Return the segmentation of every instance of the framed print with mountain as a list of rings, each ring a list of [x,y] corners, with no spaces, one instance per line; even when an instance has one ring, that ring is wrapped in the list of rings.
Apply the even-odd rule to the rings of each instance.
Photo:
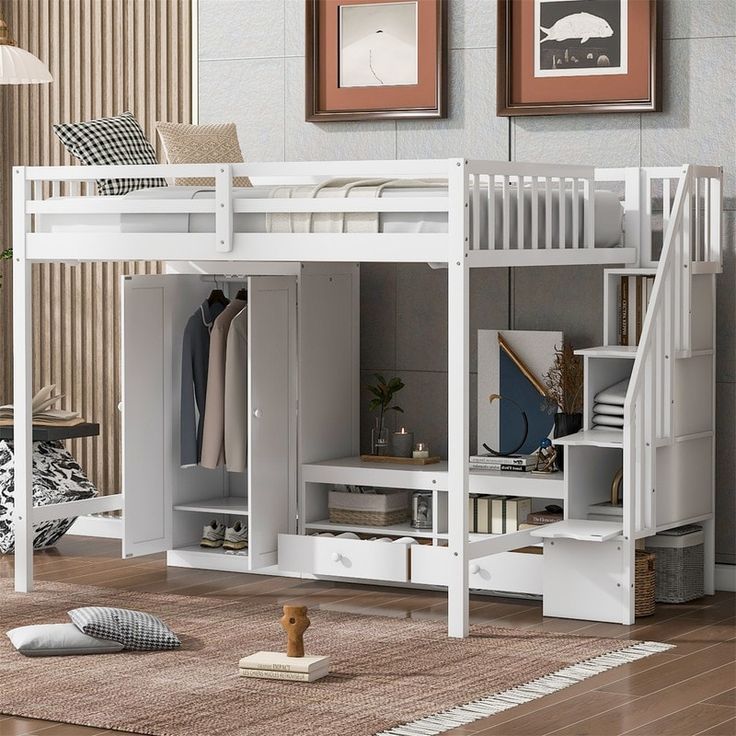
[[[446,0],[306,0],[306,121],[321,121],[445,117],[447,61]]]
[[[497,89],[497,112],[499,116],[540,115],[607,112],[643,112],[660,110],[661,25],[657,0],[498,0]]]

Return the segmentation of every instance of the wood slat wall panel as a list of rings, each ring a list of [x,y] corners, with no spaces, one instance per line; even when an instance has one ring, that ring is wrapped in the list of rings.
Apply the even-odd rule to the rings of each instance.
[[[49,85],[14,87],[0,86],[0,199],[0,250],[10,245],[11,165],[75,164],[51,130],[52,123],[77,121],[133,111],[164,161],[154,129],[156,120],[191,121],[191,0],[0,0],[0,10],[18,44],[47,62],[55,81]],[[117,407],[120,395],[119,282],[124,273],[158,273],[158,264],[138,262],[71,266],[42,264],[33,268],[34,387],[55,382],[66,396],[63,406],[80,410],[87,419],[100,422],[102,431],[100,438],[73,441],[70,448],[103,494],[120,490],[120,423]],[[2,285],[0,292],[0,403],[12,402],[12,287],[10,262],[1,262]]]

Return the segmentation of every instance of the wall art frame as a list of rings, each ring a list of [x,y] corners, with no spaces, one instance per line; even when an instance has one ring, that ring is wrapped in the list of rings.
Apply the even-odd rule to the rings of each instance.
[[[433,118],[447,117],[447,0],[306,0],[305,97],[305,120],[311,122]]]
[[[497,77],[497,116],[581,114],[585,113],[657,112],[661,110],[662,22],[662,2],[657,0],[498,0]]]

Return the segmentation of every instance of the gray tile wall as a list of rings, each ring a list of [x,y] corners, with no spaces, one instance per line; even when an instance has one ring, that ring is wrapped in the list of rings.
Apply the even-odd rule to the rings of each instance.
[[[555,161],[606,166],[679,164],[686,162],[724,165],[726,170],[725,271],[719,278],[717,416],[718,560],[736,563],[736,174],[736,85],[732,82],[736,61],[736,2],[732,0],[667,0],[664,21],[664,113],[505,119],[495,117],[495,43],[496,5],[494,0],[450,0],[450,117],[440,122],[304,123],[304,17],[302,0],[199,0],[199,98],[201,122],[235,120],[246,160],[361,159],[462,156],[500,160]],[[417,430],[438,452],[446,452],[446,274],[423,266],[366,264],[362,270],[361,369],[366,381],[375,370],[400,374],[408,385],[401,396],[405,423]],[[478,328],[561,329],[580,346],[601,342],[601,268],[587,267],[573,270],[553,268],[501,269],[472,273],[472,336]],[[369,420],[363,419],[363,443],[369,442]],[[475,364],[475,344],[470,363]]]

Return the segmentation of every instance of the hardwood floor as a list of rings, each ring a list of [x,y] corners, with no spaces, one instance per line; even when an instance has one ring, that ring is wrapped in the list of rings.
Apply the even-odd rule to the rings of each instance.
[[[471,621],[578,634],[662,641],[676,644],[676,649],[618,668],[547,697],[448,733],[454,736],[600,736],[734,736],[736,732],[736,594],[720,593],[690,604],[658,606],[656,614],[627,627],[610,624],[543,618],[539,602],[478,596],[471,600]],[[36,553],[36,579],[143,591],[232,597],[253,596],[273,600],[276,606],[290,601],[333,610],[416,618],[445,618],[446,606],[443,593],[249,575],[167,568],[162,554],[125,561],[120,559],[120,543],[115,541],[66,536],[55,550]],[[0,736],[84,736],[121,734],[121,732],[0,715]],[[0,577],[12,576],[12,557],[0,557]]]

